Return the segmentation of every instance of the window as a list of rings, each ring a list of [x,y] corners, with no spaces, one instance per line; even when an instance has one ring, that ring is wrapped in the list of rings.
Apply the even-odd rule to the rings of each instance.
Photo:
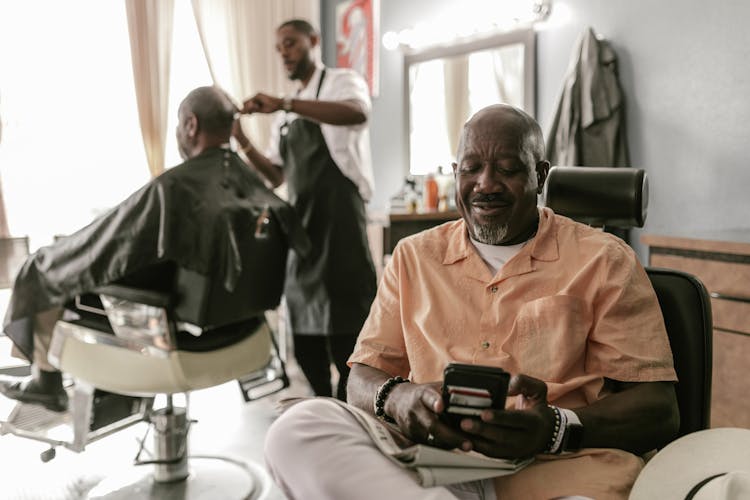
[[[3,130],[0,146],[0,173],[10,231],[15,236],[29,236],[31,250],[52,242],[55,235],[72,233],[131,194],[150,179],[141,136],[133,81],[125,2],[27,0],[23,2],[0,2],[0,108]],[[172,166],[180,162],[174,137],[178,103],[195,86],[210,84],[210,78],[193,19],[189,0],[176,0],[174,34],[165,166]]]

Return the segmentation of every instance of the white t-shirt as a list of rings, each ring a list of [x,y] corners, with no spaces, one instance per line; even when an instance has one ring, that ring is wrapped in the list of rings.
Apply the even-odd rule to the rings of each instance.
[[[345,176],[354,182],[365,202],[370,200],[374,187],[369,130],[369,124],[366,120],[363,124],[347,126],[320,124],[322,134],[333,160]],[[359,102],[368,119],[371,112],[371,102],[367,85],[364,79],[354,70],[341,68],[326,68],[325,76],[317,100],[329,101],[353,100]],[[280,128],[285,121],[290,122],[298,118],[298,114],[278,112],[275,118],[266,155],[273,164],[283,165],[279,150]],[[304,100],[315,100],[323,66],[319,64],[307,86],[301,90],[293,97]]]
[[[497,273],[499,269],[520,251],[527,242],[519,243],[521,244],[502,246],[504,245],[493,245],[481,243],[470,237],[471,242],[477,250],[479,254],[493,273],[493,275]]]

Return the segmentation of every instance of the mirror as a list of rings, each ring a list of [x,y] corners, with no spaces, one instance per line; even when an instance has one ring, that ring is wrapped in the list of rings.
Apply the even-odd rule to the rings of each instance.
[[[531,28],[501,34],[479,40],[432,48],[407,54],[404,59],[405,102],[407,103],[406,124],[409,174],[422,175],[437,171],[441,165],[444,172],[450,171],[450,164],[454,160],[462,125],[473,113],[490,104],[502,102],[517,106],[535,117],[535,34]]]

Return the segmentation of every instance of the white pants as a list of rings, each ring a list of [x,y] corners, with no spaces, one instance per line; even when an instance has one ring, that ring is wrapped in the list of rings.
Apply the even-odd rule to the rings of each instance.
[[[363,428],[348,412],[332,402],[322,399],[313,399],[293,405],[271,425],[265,441],[265,462],[273,478],[289,499],[294,500],[472,500],[495,500],[493,480],[477,481],[442,487],[422,488],[412,476],[381,453]]]

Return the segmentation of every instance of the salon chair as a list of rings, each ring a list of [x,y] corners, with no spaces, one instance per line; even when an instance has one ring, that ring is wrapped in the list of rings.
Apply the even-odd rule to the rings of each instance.
[[[56,323],[47,359],[73,381],[68,413],[57,414],[36,406],[19,403],[4,423],[0,421],[0,434],[10,433],[48,443],[51,447],[41,457],[44,462],[53,459],[58,445],[80,453],[88,444],[139,422],[148,422],[153,444],[143,436],[133,464],[144,474],[131,484],[119,485],[116,492],[107,492],[98,486],[91,493],[107,493],[93,498],[257,498],[262,479],[248,463],[227,456],[189,456],[188,435],[193,422],[188,413],[189,392],[237,380],[244,401],[253,401],[289,386],[283,359],[264,313],[277,307],[282,293],[288,242],[283,238],[270,237],[262,230],[236,248],[243,257],[242,271],[229,291],[224,281],[165,262],[139,271],[123,280],[79,296],[66,305],[62,318]],[[274,221],[266,219],[269,233],[279,230]],[[63,438],[59,432],[64,423],[69,427]]]
[[[661,308],[673,355],[675,368],[679,380],[675,386],[681,419],[678,437],[710,427],[710,413],[712,362],[712,321],[709,295],[705,287],[696,277],[684,272],[670,269],[645,267],[654,288]],[[643,169],[557,166],[550,169],[543,195],[544,203],[556,213],[596,227],[625,229],[643,226],[647,215],[648,195],[648,179]]]

